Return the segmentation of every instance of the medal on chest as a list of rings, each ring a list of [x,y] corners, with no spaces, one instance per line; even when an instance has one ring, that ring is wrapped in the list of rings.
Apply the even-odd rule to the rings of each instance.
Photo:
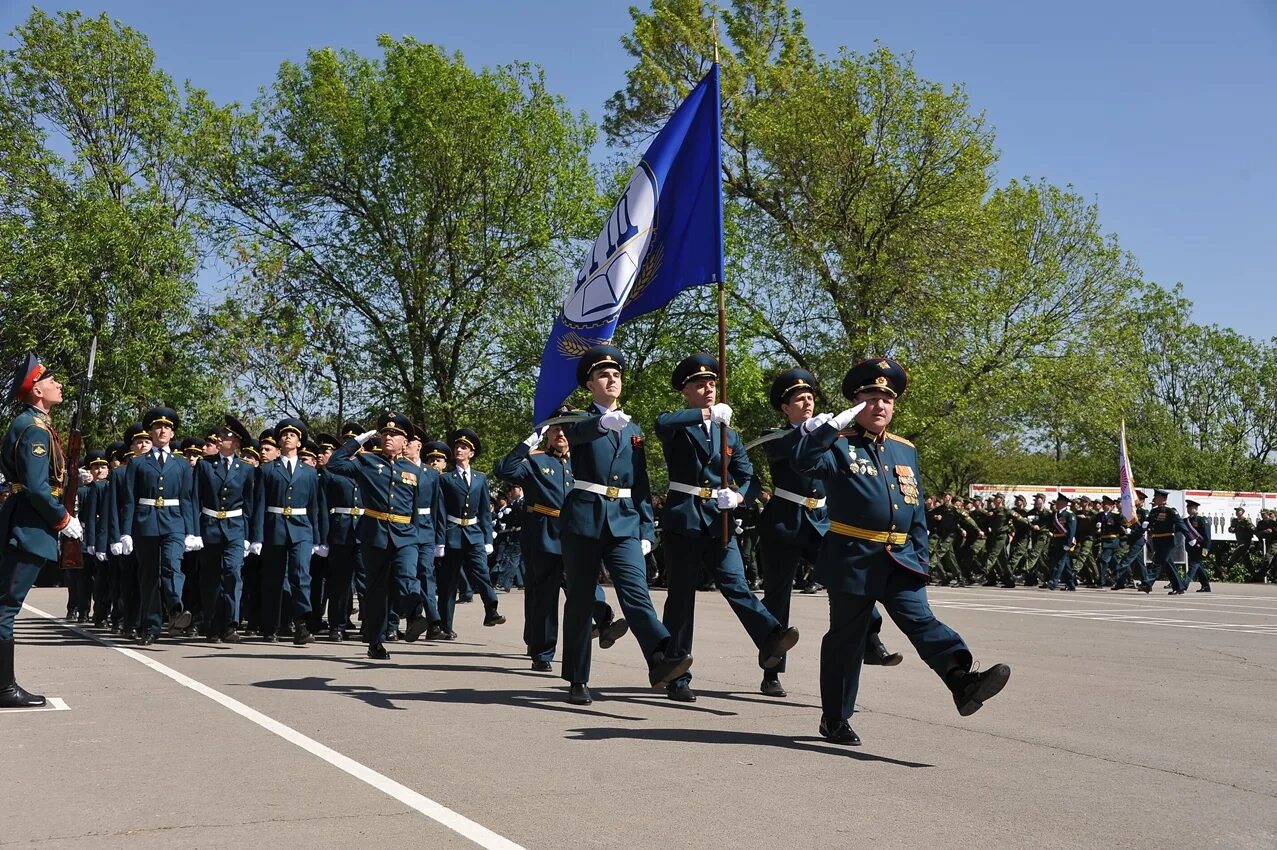
[[[912,468],[907,465],[896,465],[895,472],[903,499],[908,504],[919,505],[919,487]]]
[[[850,471],[855,474],[863,474],[871,476],[877,476],[878,472],[876,464],[873,459],[859,457],[855,448],[849,450]]]

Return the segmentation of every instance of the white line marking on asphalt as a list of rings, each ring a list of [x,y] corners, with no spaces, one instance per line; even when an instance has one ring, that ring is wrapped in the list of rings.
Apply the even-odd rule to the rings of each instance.
[[[55,697],[46,697],[46,706],[26,708],[16,708],[0,709],[0,715],[29,712],[41,712],[64,711],[70,710],[69,706],[63,699]]]
[[[140,663],[211,700],[332,765],[488,850],[526,850],[513,842],[441,804],[305,735],[217,690],[138,652],[107,642],[95,634],[71,624],[60,622],[58,617],[24,603],[24,609],[91,639]]]
[[[1089,611],[1074,609],[1048,609],[951,600],[939,601],[934,599],[932,604],[960,609],[994,613],[1003,613],[1121,623],[1128,624],[1161,626],[1194,630],[1208,630],[1277,636],[1277,626],[1249,624],[1208,623],[1185,620],[1114,613],[1110,611]]]

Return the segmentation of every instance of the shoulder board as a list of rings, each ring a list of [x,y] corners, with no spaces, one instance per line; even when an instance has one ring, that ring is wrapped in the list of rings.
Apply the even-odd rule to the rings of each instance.
[[[43,430],[48,431],[49,429],[48,425],[42,417],[37,416],[33,416],[31,424]]]
[[[904,444],[910,447],[916,448],[912,442],[896,434],[887,431],[886,436],[887,438]]]

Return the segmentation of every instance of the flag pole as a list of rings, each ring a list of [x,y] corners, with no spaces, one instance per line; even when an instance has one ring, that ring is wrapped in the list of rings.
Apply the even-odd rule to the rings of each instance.
[[[718,347],[719,375],[717,386],[719,403],[727,403],[727,341],[725,285],[724,263],[722,259],[722,179],[720,162],[718,181],[720,196],[719,210],[720,258],[717,286],[718,308]],[[720,427],[721,464],[720,477],[722,487],[728,487],[730,472],[729,466],[730,460],[728,449],[729,426],[723,423]],[[723,511],[721,519],[721,544],[724,549],[729,548],[731,541],[732,517],[731,511]],[[715,68],[719,66],[719,41],[716,11],[711,23]],[[721,84],[717,88],[718,101],[717,105],[719,136],[714,142],[719,148],[721,159]]]

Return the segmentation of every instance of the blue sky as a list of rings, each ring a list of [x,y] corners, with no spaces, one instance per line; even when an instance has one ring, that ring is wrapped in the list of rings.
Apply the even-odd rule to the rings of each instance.
[[[1166,0],[1160,3],[1080,0],[1067,4],[1008,2],[798,0],[816,49],[830,54],[842,46],[863,52],[878,40],[895,51],[912,51],[920,74],[943,83],[964,82],[976,109],[984,110],[997,132],[1000,178],[1026,176],[1069,185],[1100,205],[1104,226],[1136,255],[1147,277],[1167,285],[1182,282],[1201,322],[1218,323],[1261,338],[1274,336],[1277,231],[1277,1],[1221,0],[1211,4]],[[378,34],[411,35],[461,52],[473,66],[500,64],[516,59],[539,63],[570,106],[601,120],[604,101],[620,86],[629,63],[618,39],[630,26],[627,3],[610,0],[415,2],[351,2],[270,0],[205,3],[105,0],[95,4],[40,4],[46,9],[78,8],[89,14],[107,13],[149,35],[160,64],[176,79],[190,79],[220,100],[249,100],[272,79],[281,59],[301,59],[309,47],[338,46],[374,55]],[[0,0],[0,31],[7,34],[32,8],[28,3]]]

